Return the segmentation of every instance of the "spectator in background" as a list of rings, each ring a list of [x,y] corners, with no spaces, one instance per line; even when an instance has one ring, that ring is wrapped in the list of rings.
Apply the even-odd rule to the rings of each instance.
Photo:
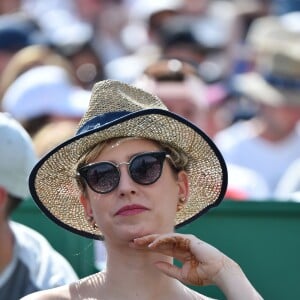
[[[74,120],[56,120],[58,121],[48,123],[41,127],[32,137],[33,143],[38,159],[47,153],[53,148],[68,138],[72,137],[75,133],[77,129],[78,122]]]
[[[76,45],[79,40],[80,44],[87,35],[92,35],[92,43],[101,60],[105,62],[118,57],[128,54],[121,40],[121,33],[127,21],[127,11],[125,7],[124,1],[115,0],[111,1],[93,0],[37,1],[23,0],[22,8],[35,19],[50,42],[55,45],[57,44]]]
[[[121,37],[123,28],[125,27],[128,21],[128,11],[126,5],[128,1],[113,0],[107,1],[99,0],[101,1],[87,0],[73,0],[73,8],[75,13],[81,21],[90,26],[92,30],[92,41],[94,48],[98,54],[101,61],[105,63],[111,60],[128,54],[129,52],[123,42]],[[136,37],[136,36],[132,37],[133,41]],[[79,37],[75,37],[76,40]]]
[[[175,59],[163,59],[151,64],[144,70],[144,74],[136,80],[135,85],[144,89],[160,97],[169,110],[182,116],[197,125],[207,134],[212,138],[221,130],[225,128],[230,124],[232,117],[226,102],[228,92],[223,84],[212,84],[208,85],[198,76],[197,69],[194,65]],[[228,187],[226,197],[235,200],[240,200],[251,199],[255,200],[267,197],[269,191],[264,181],[259,174],[247,168],[232,164],[228,164]]]
[[[200,77],[197,72],[197,68],[193,65],[187,62],[182,61],[178,59],[161,59],[151,64],[144,70],[143,74],[136,79],[135,85],[144,89],[160,97],[168,109],[186,118],[201,128],[211,137],[212,137],[221,129],[227,126],[226,117],[222,120],[221,106],[221,102],[225,102],[226,94],[226,90],[224,86],[220,85],[218,89],[215,87],[207,85]],[[220,108],[219,118],[215,117],[218,113],[216,107]]]
[[[52,248],[46,239],[34,230],[23,225],[10,220],[11,215],[24,199],[29,197],[28,182],[27,184],[29,174],[36,161],[36,158],[31,140],[29,136],[19,123],[4,113],[0,113],[0,221],[0,299],[4,299],[17,300],[21,297],[32,292],[59,286],[76,280],[77,276],[68,262],[57,252]]]
[[[16,79],[9,87],[4,94],[2,102],[2,110],[9,113],[15,118],[20,121],[32,137],[41,127],[50,122],[60,120],[73,120],[78,121],[85,112],[89,102],[90,91],[85,90],[73,83],[68,73],[63,67],[45,65],[34,67],[25,72]]]
[[[274,192],[281,177],[291,163],[300,156],[300,129],[299,125],[300,115],[300,57],[299,53],[300,45],[300,31],[297,31],[292,22],[288,22],[287,16],[278,17],[270,16],[256,20],[250,28],[248,41],[256,54],[255,70],[237,76],[233,82],[234,88],[240,93],[255,103],[258,109],[257,115],[246,122],[239,122],[217,134],[215,140],[224,155],[225,161],[249,168],[260,174],[266,181],[270,191],[269,197],[275,197]]]
[[[127,30],[133,30],[137,28],[129,26],[136,23],[140,25],[145,32],[145,39],[140,46],[147,46],[151,45],[155,46],[159,46],[161,38],[160,36],[160,32],[164,23],[167,21],[180,14],[182,9],[184,5],[184,0],[169,0],[155,1],[147,0],[143,2],[137,1],[133,1],[129,8],[129,13],[131,21]],[[125,44],[131,45],[135,45],[135,41],[125,39]],[[133,49],[133,46],[128,46]]]
[[[21,75],[25,72],[34,67],[45,65],[50,65],[59,66],[65,69],[69,74],[71,78],[75,83],[75,76],[73,67],[70,61],[50,48],[50,46],[37,44],[27,46],[18,51],[11,57],[3,71],[0,80],[0,100],[6,91],[13,82]]]
[[[6,66],[6,65],[14,54],[25,47],[35,44],[41,44],[45,42],[42,34],[38,25],[34,19],[23,13],[18,12],[13,14],[5,15],[0,15],[0,75]]]
[[[127,4],[130,18],[128,24],[122,30],[121,35],[123,43],[131,49],[129,54],[110,61],[104,66],[107,78],[115,79],[131,83],[140,75],[146,67],[161,58],[173,59],[173,58],[195,64],[203,80],[209,82],[226,81],[233,71],[236,46],[240,37],[237,14],[234,4],[229,1],[203,1],[165,0],[163,1],[133,1]]]
[[[85,38],[82,36],[73,42],[65,43],[62,41],[57,41],[56,44],[52,44],[52,47],[68,61],[71,65],[74,71],[74,74],[78,85],[87,90],[90,90],[97,81],[105,79],[105,73],[103,63],[93,44],[90,35]]]
[[[231,49],[230,38],[231,30],[227,28],[222,20],[211,16],[200,16],[196,18],[188,15],[180,15],[172,17],[161,26],[160,35],[161,56],[167,58],[176,58],[193,64],[197,67],[199,75],[205,82],[210,83],[227,80],[232,71],[232,59],[230,54],[233,50]]]
[[[169,0],[155,1],[148,0],[144,1],[134,1],[128,5],[129,22],[122,30],[121,38],[123,43],[131,51],[126,55],[109,60],[105,65],[105,73],[108,78],[115,79],[131,83],[135,80],[137,76],[141,75],[143,71],[147,66],[161,57],[161,46],[159,40],[159,32],[162,25],[165,21],[171,18],[179,13],[184,1],[182,0]]]

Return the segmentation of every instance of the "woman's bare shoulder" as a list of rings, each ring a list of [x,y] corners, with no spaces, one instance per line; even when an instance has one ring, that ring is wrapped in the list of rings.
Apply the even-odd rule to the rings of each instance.
[[[41,291],[30,294],[20,299],[21,300],[60,300],[81,299],[86,297],[89,295],[97,294],[96,292],[101,290],[101,286],[103,282],[104,273],[98,273],[88,276],[68,285],[63,286]]]
[[[65,285],[63,286],[54,288],[46,290],[36,292],[28,295],[20,299],[21,300],[55,300],[53,299],[60,300],[67,300],[71,299],[70,294],[70,285]]]

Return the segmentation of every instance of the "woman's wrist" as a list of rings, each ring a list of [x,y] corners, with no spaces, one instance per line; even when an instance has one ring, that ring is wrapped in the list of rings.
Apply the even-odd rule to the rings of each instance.
[[[241,300],[239,299],[248,300],[252,300],[263,299],[255,289],[250,282],[240,267],[236,262],[225,256],[224,259],[223,267],[217,275],[215,276],[214,281],[215,285],[219,287],[225,295],[228,300]]]

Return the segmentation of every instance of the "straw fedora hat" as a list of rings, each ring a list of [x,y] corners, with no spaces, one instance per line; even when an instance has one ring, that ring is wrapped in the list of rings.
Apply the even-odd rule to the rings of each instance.
[[[164,104],[156,97],[136,87],[114,80],[106,80],[98,83],[93,87],[89,108],[81,120],[76,135],[58,146],[43,157],[32,170],[29,181],[30,190],[34,200],[45,214],[59,225],[79,235],[96,239],[103,238],[100,230],[94,227],[86,220],[83,207],[79,199],[80,192],[75,179],[76,165],[80,157],[99,142],[116,137],[128,137],[132,136],[161,141],[180,151],[184,151],[189,157],[188,171],[190,178],[190,196],[184,208],[177,213],[175,225],[179,226],[188,223],[214,206],[218,205],[223,198],[227,187],[227,170],[222,156],[212,141],[197,127],[185,119],[167,110]]]
[[[300,27],[297,29],[292,26],[295,14],[287,14],[280,17],[277,16],[258,18],[250,28],[247,40],[252,49],[255,54],[255,68],[252,72],[236,75],[233,79],[233,88],[240,93],[245,95],[258,102],[272,106],[280,106],[284,105],[293,106],[300,106]],[[297,20],[299,20],[300,12],[295,16],[298,16]]]

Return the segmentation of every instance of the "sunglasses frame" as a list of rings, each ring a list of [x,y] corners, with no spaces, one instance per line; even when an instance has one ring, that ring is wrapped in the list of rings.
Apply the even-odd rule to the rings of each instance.
[[[176,168],[173,160],[169,154],[166,153],[168,152],[162,151],[157,151],[155,152],[146,152],[135,154],[137,155],[132,156],[128,162],[124,162],[116,163],[109,161],[103,161],[95,163],[88,164],[79,168],[77,171],[77,176],[84,179],[84,180],[89,187],[95,192],[101,194],[105,194],[109,193],[115,189],[116,189],[119,184],[121,176],[120,167],[122,165],[127,165],[128,174],[133,181],[141,185],[149,185],[155,183],[161,176],[163,168],[163,164],[166,158],[168,158],[171,162],[174,168]],[[108,191],[102,192],[94,188],[90,183],[88,179],[88,172],[92,167],[97,166],[104,163],[104,164],[108,164],[114,167],[117,171],[119,176],[116,185],[114,186],[110,189]],[[160,170],[159,174],[155,180],[148,183],[143,183],[136,181],[136,179],[132,176],[131,169],[132,164],[134,160],[138,158],[143,156],[147,156],[148,155],[157,158],[160,164]]]

